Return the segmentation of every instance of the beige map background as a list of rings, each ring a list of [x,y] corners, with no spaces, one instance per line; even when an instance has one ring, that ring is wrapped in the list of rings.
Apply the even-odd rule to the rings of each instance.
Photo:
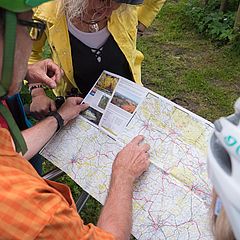
[[[80,117],[60,131],[42,151],[42,155],[64,171],[79,185],[101,203],[104,204],[108,189],[111,172],[111,168],[114,158],[124,144],[128,143],[134,136],[142,133],[145,137],[145,141],[151,145],[150,157],[152,162],[148,171],[136,182],[133,200],[133,235],[138,239],[174,239],[192,240],[199,239],[204,240],[213,238],[209,230],[208,215],[208,208],[210,201],[211,186],[208,181],[206,163],[208,138],[212,130],[212,124],[198,116],[180,107],[166,99],[150,91],[125,129],[120,135],[116,141],[106,135]]]

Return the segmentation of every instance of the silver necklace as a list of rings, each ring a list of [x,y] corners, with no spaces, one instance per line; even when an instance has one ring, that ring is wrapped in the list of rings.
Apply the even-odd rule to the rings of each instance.
[[[92,21],[91,20],[89,24],[88,22],[89,26],[89,32],[98,32],[99,31],[99,27],[98,22],[97,22],[93,20]]]
[[[100,30],[99,23],[100,22],[104,20],[105,19],[107,19],[107,16],[105,14],[107,10],[106,8],[106,10],[99,18],[95,19],[95,17],[97,13],[96,11],[91,18],[91,20],[89,21],[85,21],[87,20],[81,19],[81,20],[83,23],[88,24],[88,28],[89,32],[98,32]]]

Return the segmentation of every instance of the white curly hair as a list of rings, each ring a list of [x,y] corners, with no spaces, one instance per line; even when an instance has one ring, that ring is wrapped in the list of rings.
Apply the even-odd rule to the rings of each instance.
[[[71,20],[76,17],[82,17],[88,6],[89,2],[89,0],[61,0],[61,5],[66,14],[68,19]]]

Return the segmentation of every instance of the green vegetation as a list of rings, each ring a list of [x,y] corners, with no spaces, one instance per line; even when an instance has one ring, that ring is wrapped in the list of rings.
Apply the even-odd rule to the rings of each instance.
[[[168,1],[158,16],[156,20],[145,36],[139,39],[139,49],[144,52],[145,58],[143,66],[143,79],[145,86],[162,95],[170,99],[176,99],[179,104],[211,121],[223,115],[230,114],[233,110],[232,106],[238,95],[240,84],[239,72],[240,66],[239,56],[232,51],[230,46],[226,45],[220,48],[216,46],[208,39],[196,33],[194,28],[185,16],[186,1]]]
[[[214,1],[212,0],[204,2],[195,0],[191,0],[187,3],[186,3],[184,11],[186,16],[189,18],[190,22],[195,25],[199,33],[205,34],[215,41],[219,41],[218,44],[224,44],[230,41],[235,41],[237,36],[240,34],[236,31],[234,31],[234,27],[235,17],[237,9],[237,1],[231,3],[228,10],[223,11],[219,9],[221,5],[220,1]]]
[[[142,70],[142,77],[145,86],[162,95],[170,99],[175,99],[177,103],[211,121],[220,117],[220,116],[227,115],[233,112],[233,104],[239,95],[240,85],[240,74],[239,76],[240,64],[239,57],[232,51],[230,46],[226,45],[220,48],[204,36],[199,35],[189,19],[186,15],[186,1],[182,0],[178,2],[172,0],[167,2],[159,14],[151,27],[147,30],[146,34],[139,39],[138,44],[138,48],[144,53],[145,57]],[[86,223],[91,222],[95,223],[101,208],[100,204],[91,198],[87,203],[81,214]],[[69,177],[65,176],[60,181],[67,183],[71,188],[75,200],[81,191],[81,190]],[[49,170],[51,164],[46,161],[44,168]],[[28,99],[25,91],[24,98]]]

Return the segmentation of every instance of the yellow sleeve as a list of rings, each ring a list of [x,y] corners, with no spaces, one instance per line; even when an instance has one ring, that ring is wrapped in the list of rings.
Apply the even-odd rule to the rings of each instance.
[[[29,62],[27,63],[31,64],[35,63],[43,59],[42,55],[43,49],[45,45],[46,39],[46,34],[44,33],[41,38],[42,39],[36,40],[38,41],[33,41],[33,45],[32,50],[29,60]]]
[[[164,4],[166,0],[145,0],[143,5],[140,6],[138,10],[138,18],[139,22],[141,22],[144,26],[149,27],[156,16]]]

